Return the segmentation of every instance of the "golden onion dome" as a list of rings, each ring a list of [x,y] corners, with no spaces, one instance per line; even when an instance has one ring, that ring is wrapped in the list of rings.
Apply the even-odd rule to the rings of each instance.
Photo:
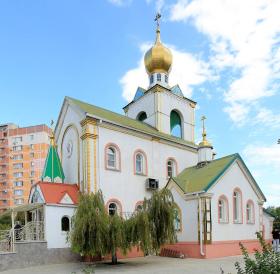
[[[160,36],[160,29],[158,28],[156,32],[156,40],[154,46],[152,47],[146,52],[144,60],[145,64],[146,70],[148,74],[159,73],[167,73],[170,71],[172,63],[172,54],[170,50],[161,43]]]

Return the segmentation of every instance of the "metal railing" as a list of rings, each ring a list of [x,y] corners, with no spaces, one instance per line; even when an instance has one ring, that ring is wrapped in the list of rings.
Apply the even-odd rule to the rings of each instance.
[[[0,254],[3,253],[11,252],[13,251],[12,236],[12,230],[0,230]]]
[[[29,222],[24,226],[23,227],[14,229],[15,237],[15,242],[20,241],[28,242],[33,241],[42,241],[45,239],[44,226],[44,222],[42,221],[38,221],[36,222]]]
[[[18,228],[7,230],[0,230],[0,254],[2,253],[13,252],[14,250],[14,243],[19,242],[27,242],[40,241],[44,241],[45,239],[44,226],[44,222],[43,221],[39,221],[37,222],[28,222],[25,226]]]

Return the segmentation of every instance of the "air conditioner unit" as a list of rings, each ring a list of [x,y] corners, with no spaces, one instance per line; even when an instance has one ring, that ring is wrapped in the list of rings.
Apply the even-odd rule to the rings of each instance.
[[[159,180],[151,178],[148,178],[146,181],[146,189],[149,190],[154,190],[159,188]]]

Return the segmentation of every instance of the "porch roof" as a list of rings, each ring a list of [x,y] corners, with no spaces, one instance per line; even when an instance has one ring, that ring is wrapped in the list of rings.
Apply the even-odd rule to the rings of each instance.
[[[27,204],[14,207],[9,209],[2,214],[2,216],[5,215],[11,214],[13,212],[17,212],[15,213],[21,212],[25,212],[37,209],[41,207],[43,207],[44,203],[35,203],[33,204]]]

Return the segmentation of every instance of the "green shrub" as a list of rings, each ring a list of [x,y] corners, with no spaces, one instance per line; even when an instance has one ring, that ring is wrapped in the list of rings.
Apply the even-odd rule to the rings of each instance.
[[[241,267],[240,263],[236,262],[235,265],[238,274],[279,274],[280,272],[280,253],[277,253],[272,250],[271,245],[267,244],[264,240],[261,234],[262,233],[257,232],[257,237],[261,245],[262,249],[261,251],[256,250],[254,254],[254,258],[251,258],[248,253],[247,249],[240,242],[240,246],[242,251],[244,262],[244,268]]]

